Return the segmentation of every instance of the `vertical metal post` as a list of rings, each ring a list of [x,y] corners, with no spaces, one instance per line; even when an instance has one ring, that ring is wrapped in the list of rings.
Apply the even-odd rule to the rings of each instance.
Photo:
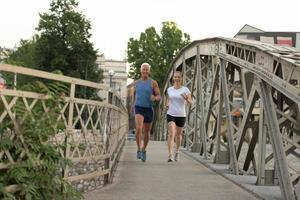
[[[216,122],[217,123],[217,127],[216,132],[217,142],[216,147],[217,145],[215,161],[213,162],[217,162],[221,153],[221,130],[222,116],[223,112],[222,114],[223,108],[222,110],[223,104],[223,97],[222,90],[221,77],[219,74],[219,88],[218,93],[219,91],[218,102],[218,110]],[[220,69],[221,67],[222,66],[217,67]]]
[[[110,135],[107,130],[110,130],[111,132],[111,125],[110,121],[112,117],[112,108],[107,108],[105,123],[106,128],[105,132],[106,136],[105,147],[106,151],[105,151],[107,156],[108,155],[110,155],[109,149],[110,143]],[[111,157],[109,156],[106,159],[105,157],[104,166],[105,170],[110,169],[110,161]],[[104,184],[108,184],[110,181],[110,171],[108,174],[104,175]],[[112,104],[113,100],[112,98],[109,98],[108,101],[109,104]],[[109,96],[112,96],[112,92],[109,92]]]
[[[182,59],[182,71],[183,81],[183,85],[187,84],[186,83],[186,71],[187,71],[186,69],[185,54],[183,54]],[[190,150],[190,147],[188,139],[190,131],[190,130],[189,126],[185,126],[184,131],[184,135],[185,139],[184,140],[186,144],[186,149],[189,150]],[[187,122],[189,122],[189,119],[187,119]],[[175,72],[175,69],[174,70]]]
[[[166,122],[165,123],[164,117],[166,109],[165,107],[166,97],[167,96],[163,95],[162,98],[161,102],[160,102],[158,110],[158,114],[157,119],[161,119],[162,120],[157,120],[156,124],[158,125],[154,128],[156,129],[154,132],[155,140],[158,141],[162,141],[163,139],[163,137],[162,137],[165,132],[164,131],[163,127]]]
[[[199,140],[202,139],[201,134],[201,128],[200,124],[201,122],[200,105],[199,105],[201,100],[200,99],[200,90],[201,92],[200,83],[200,78],[201,78],[200,74],[200,70],[201,66],[199,63],[200,61],[199,46],[197,46],[196,65],[194,68],[195,70],[195,77],[197,77],[193,80],[196,82],[192,85],[196,85],[194,86],[192,86],[192,90],[195,90],[190,92],[194,93],[195,91],[195,95],[193,93],[193,96],[195,96],[195,101],[194,105],[190,107],[190,111],[194,109],[194,117],[193,121],[194,127],[194,140],[192,148],[192,152],[201,152],[201,145],[204,142]]]
[[[165,127],[166,123],[163,116],[162,115],[165,113],[162,113],[161,117],[162,120],[161,121],[159,124],[160,128],[159,133],[159,141],[163,141],[166,140],[165,134],[166,136],[167,132],[167,129]]]
[[[260,109],[259,128],[258,147],[258,162],[257,173],[258,171],[257,177],[258,175],[257,181],[257,185],[264,185],[265,183],[265,166],[266,148],[266,128],[264,122],[264,113],[263,108]]]
[[[15,71],[14,76],[14,90],[17,90],[17,74]],[[16,111],[15,108],[13,114],[16,119]]]
[[[104,162],[104,166],[105,170],[110,169],[110,157],[106,158],[105,158]],[[110,172],[104,175],[104,184],[106,184],[110,183]]]
[[[271,141],[274,154],[274,158],[277,166],[277,172],[281,188],[282,195],[285,200],[296,200],[295,194],[293,188],[290,178],[285,152],[283,146],[281,135],[276,114],[275,108],[273,100],[271,93],[271,88],[265,82],[261,81],[260,83],[261,97],[263,105],[269,136]]]
[[[160,140],[162,140],[166,141],[167,139],[168,131],[168,127],[167,122],[165,118],[167,112],[167,108],[165,107],[167,99],[166,95],[163,95],[163,99],[164,101],[162,105],[163,107],[161,115],[161,127],[160,136],[161,134]],[[166,89],[167,88],[171,87],[170,86],[170,80],[168,80],[167,85]],[[173,70],[173,75],[175,71],[175,67]]]
[[[64,155],[66,159],[69,159],[70,155],[70,145],[69,140],[70,142],[70,137],[72,137],[73,133],[73,126],[74,108],[75,90],[75,86],[77,86],[73,83],[72,82],[70,89],[70,97],[69,108],[68,119],[68,123],[66,131],[65,142],[66,147],[65,151],[65,155]],[[68,177],[69,168],[67,165],[66,168],[64,170],[64,175],[63,175],[66,180]]]
[[[182,68],[183,82],[184,86],[186,83],[186,74],[187,70],[186,67],[185,54],[183,54],[182,59]],[[175,68],[174,71],[175,73]]]
[[[14,76],[14,90],[18,89],[17,88],[17,73],[15,71]]]
[[[233,134],[232,118],[230,114],[230,110],[229,97],[227,82],[226,74],[225,70],[226,66],[225,62],[222,58],[221,63],[221,67],[220,72],[221,72],[222,90],[224,100],[226,117],[228,121],[227,128],[228,142],[230,154],[230,166],[234,174],[238,175],[239,174],[238,167],[237,159],[235,150]]]
[[[202,74],[202,70],[200,54],[200,48],[201,47],[197,46],[197,58],[196,56],[197,64],[197,75],[198,73],[197,82],[198,80],[197,89],[197,99],[199,99],[197,104],[196,105],[197,107],[200,106],[200,112],[201,116],[200,125],[200,133],[203,151],[204,153],[204,158],[207,159],[208,159],[207,150],[207,138],[205,126],[204,109],[203,86],[202,78],[203,80]],[[198,116],[198,114],[195,115]],[[198,111],[199,113],[199,110]]]

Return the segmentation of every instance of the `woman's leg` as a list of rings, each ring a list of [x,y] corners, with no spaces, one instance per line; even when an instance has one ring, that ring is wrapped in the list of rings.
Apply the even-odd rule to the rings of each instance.
[[[175,158],[174,156],[175,161],[178,161],[179,159],[179,149],[181,145],[182,141],[182,137],[183,127],[177,127],[176,125],[176,147]]]
[[[168,124],[168,145],[169,159],[172,159],[174,144],[174,140],[176,128],[176,126],[175,122],[171,121]]]
[[[182,137],[183,127],[176,127],[176,152],[178,152],[182,142]]]

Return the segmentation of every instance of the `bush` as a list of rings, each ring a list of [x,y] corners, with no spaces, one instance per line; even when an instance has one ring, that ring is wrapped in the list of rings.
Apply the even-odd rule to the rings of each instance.
[[[46,200],[53,199],[57,200],[62,199],[82,199],[82,195],[72,187],[70,183],[63,178],[64,169],[72,164],[70,160],[66,159],[60,152],[65,152],[66,148],[66,144],[56,144],[49,141],[58,133],[65,129],[64,124],[58,118],[61,114],[58,105],[61,101],[65,93],[64,90],[65,86],[57,83],[53,83],[46,85],[39,81],[34,83],[34,87],[26,86],[28,88],[34,88],[46,94],[50,97],[43,106],[41,102],[36,104],[32,110],[28,111],[25,105],[20,101],[15,105],[14,110],[17,119],[14,124],[10,119],[0,125],[0,152],[9,152],[0,157],[0,164],[14,163],[10,167],[0,170],[0,199],[15,199],[19,200],[28,199],[44,199]],[[4,188],[9,185],[18,185],[17,191],[13,193],[8,193]]]

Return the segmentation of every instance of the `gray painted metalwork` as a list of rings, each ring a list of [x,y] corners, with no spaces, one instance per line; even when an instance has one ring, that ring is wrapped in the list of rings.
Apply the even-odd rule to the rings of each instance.
[[[220,90],[221,90],[223,97],[225,106],[225,111],[228,124],[227,125],[227,131],[228,139],[227,137],[230,155],[230,166],[234,174],[238,175],[238,170],[236,154],[234,145],[233,132],[233,126],[232,117],[230,113],[229,96],[228,97],[229,94],[227,84],[226,75],[225,71],[226,65],[224,60],[222,60],[221,63],[221,85],[222,85]]]
[[[281,134],[276,115],[275,108],[274,104],[272,100],[271,87],[264,82],[262,80],[260,83],[261,95],[261,97],[263,104],[265,114],[266,118],[269,136],[271,140],[271,143],[273,148],[275,159],[276,157],[275,161],[278,167],[277,172],[279,176],[281,189],[284,197],[287,199],[295,199],[295,195],[293,192],[293,188],[291,187],[291,183],[288,170],[287,163],[282,143],[282,139],[280,136]]]
[[[257,185],[275,184],[278,179],[283,198],[287,200],[300,198],[296,188],[300,185],[300,95],[300,51],[294,48],[279,46],[253,41],[239,39],[217,38],[210,38],[204,40],[194,41],[179,52],[173,62],[166,80],[162,93],[169,87],[171,79],[175,70],[183,71],[184,83],[192,92],[193,102],[189,110],[185,132],[184,146],[189,150],[196,151],[206,159],[210,159],[217,163],[226,163],[234,174],[244,174],[257,176]],[[160,103],[160,126],[155,127],[155,138],[164,138],[160,136],[166,131],[166,121],[163,120],[165,111],[164,100]]]

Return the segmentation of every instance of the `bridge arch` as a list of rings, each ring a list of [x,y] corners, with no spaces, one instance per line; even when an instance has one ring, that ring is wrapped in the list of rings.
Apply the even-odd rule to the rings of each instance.
[[[173,61],[163,87],[163,94],[170,85],[174,71],[178,70],[183,72],[184,84],[192,91],[193,104],[188,108],[189,112],[185,129],[184,145],[189,150],[200,153],[205,159],[211,159],[218,163],[228,163],[230,171],[236,175],[243,174],[250,174],[257,177],[257,185],[271,184],[278,179],[282,194],[285,199],[296,199],[299,194],[299,182],[300,168],[299,164],[300,150],[300,51],[294,48],[262,43],[257,41],[253,41],[218,37],[195,41],[181,50]],[[155,139],[160,140],[166,139],[167,129],[165,117],[166,109],[165,105],[166,97],[164,97],[159,106],[158,120],[159,124],[155,131]],[[267,179],[271,178],[271,182]]]

